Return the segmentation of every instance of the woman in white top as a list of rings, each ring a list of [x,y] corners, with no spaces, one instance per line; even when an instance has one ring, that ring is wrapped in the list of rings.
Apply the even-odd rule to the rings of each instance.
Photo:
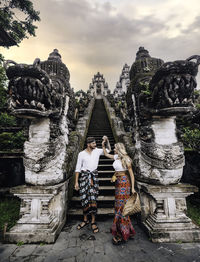
[[[115,144],[114,155],[108,154],[105,148],[105,144],[106,140],[104,138],[102,145],[104,152],[105,156],[114,160],[113,165],[115,172],[114,176],[112,177],[112,181],[115,182],[115,215],[111,230],[113,237],[112,242],[116,245],[128,240],[129,238],[133,238],[135,234],[135,231],[133,227],[129,216],[123,216],[122,214],[124,206],[126,202],[130,196],[130,192],[135,193],[134,185],[135,179],[134,181],[134,176],[132,168],[132,161],[128,155],[126,151],[125,147],[123,143],[119,143]]]

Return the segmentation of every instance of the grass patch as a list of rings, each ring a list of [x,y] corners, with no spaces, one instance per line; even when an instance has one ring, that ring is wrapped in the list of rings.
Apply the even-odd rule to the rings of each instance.
[[[200,205],[198,204],[191,203],[193,202],[191,200],[187,200],[187,216],[191,218],[193,222],[199,226],[200,228]]]
[[[7,222],[7,231],[16,224],[16,222],[19,218],[20,204],[20,200],[16,198],[12,197],[14,198],[1,198],[0,203],[0,231],[3,231],[4,226]]]

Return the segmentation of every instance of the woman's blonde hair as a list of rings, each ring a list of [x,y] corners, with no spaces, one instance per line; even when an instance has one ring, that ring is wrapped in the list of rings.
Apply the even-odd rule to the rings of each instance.
[[[117,152],[119,159],[120,157],[121,163],[122,161],[122,166],[125,168],[129,167],[132,163],[132,161],[130,157],[128,155],[126,151],[125,147],[123,143],[116,143],[115,146],[116,150],[117,148],[118,154]]]

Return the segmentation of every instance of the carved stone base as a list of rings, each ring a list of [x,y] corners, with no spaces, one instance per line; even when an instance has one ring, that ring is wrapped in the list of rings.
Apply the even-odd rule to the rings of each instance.
[[[66,209],[67,197],[66,193],[68,185],[68,181],[66,182],[52,186],[27,186],[25,185],[12,188],[11,192],[22,200],[21,203],[20,212],[21,218],[18,220],[16,225],[8,232],[7,232],[5,237],[6,241],[16,243],[22,241],[25,243],[36,243],[40,242],[51,243],[55,242],[56,238],[60,232],[66,221]]]
[[[137,182],[137,185],[139,189],[142,209],[141,218],[142,216],[142,223],[149,235],[153,242],[177,242],[175,241],[189,242],[200,241],[200,228],[195,225],[186,215],[187,208],[186,203],[186,197],[198,191],[197,187],[187,184],[179,184],[167,186],[157,185],[150,185],[145,183]]]

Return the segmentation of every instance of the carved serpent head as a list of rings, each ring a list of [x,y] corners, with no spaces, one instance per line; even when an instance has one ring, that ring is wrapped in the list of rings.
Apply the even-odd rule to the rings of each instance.
[[[186,107],[193,107],[193,92],[197,85],[195,78],[198,72],[198,66],[200,63],[200,56],[193,56],[185,60],[179,60],[177,61],[164,63],[156,72],[152,78],[150,82],[150,90],[152,94],[151,102],[150,103],[151,107],[160,111],[164,110],[173,113],[178,112],[182,112],[187,111]],[[196,58],[197,62],[190,61]]]
[[[9,82],[8,90],[10,98],[9,99],[9,109],[17,116],[30,118],[46,116],[59,116],[62,112],[64,100],[65,94],[66,96],[69,80],[69,72],[65,65],[61,62],[60,57],[57,50],[50,54],[48,61],[40,62],[40,59],[36,58],[33,64],[34,65],[18,64],[12,61],[8,61],[5,63],[6,73],[10,81]],[[11,63],[15,65],[9,66]]]

